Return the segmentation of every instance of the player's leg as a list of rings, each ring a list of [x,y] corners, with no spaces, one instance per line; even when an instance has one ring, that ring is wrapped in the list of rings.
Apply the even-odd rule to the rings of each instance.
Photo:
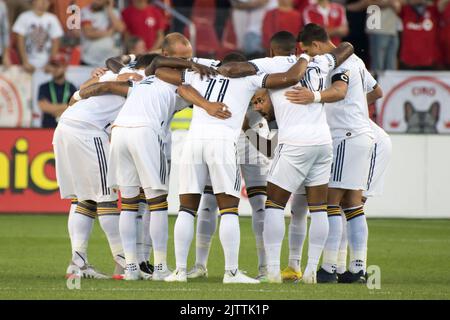
[[[241,167],[242,175],[245,182],[248,199],[252,209],[252,227],[256,242],[256,246],[258,259],[258,279],[262,279],[267,276],[267,262],[264,244],[263,234],[265,215],[265,203],[267,199],[267,167],[261,164],[242,164]]]
[[[147,229],[145,226],[144,220],[148,212],[147,207],[147,203],[144,191],[141,187],[140,192],[139,198],[140,196],[138,212],[136,223],[137,221],[137,248],[138,258],[140,270],[148,274],[152,274],[153,270],[149,267],[148,258],[149,260],[149,255],[145,241],[146,235],[149,234],[149,224]]]
[[[208,173],[208,169],[203,159],[203,140],[193,140],[187,139],[184,144],[179,167],[179,183],[180,207],[174,230],[174,240],[176,263],[176,270],[169,276],[163,279],[168,282],[183,282],[187,281],[187,261],[189,250],[194,234],[194,229],[195,217],[199,206],[201,195],[204,189]]]
[[[345,190],[333,188],[329,188],[328,193],[328,201],[327,212],[329,227],[328,236],[324,248],[321,268],[318,272],[317,277],[318,283],[324,283],[329,282],[333,283],[337,281],[336,271],[337,269],[337,262],[340,244],[342,236],[342,226],[344,221],[341,215],[341,209],[340,204],[345,192]]]
[[[292,198],[291,207],[291,218],[288,231],[289,251],[288,267],[283,270],[281,274],[283,280],[299,280],[302,276],[301,267],[301,263],[303,247],[307,232],[307,221],[308,205],[306,195],[304,195],[305,191],[301,193],[295,193]]]
[[[209,255],[212,239],[217,227],[217,201],[215,196],[210,182],[206,187],[203,192],[199,206],[196,230],[196,260],[194,268],[188,272],[188,278],[192,278],[207,277],[207,263]]]
[[[368,228],[366,218],[364,213],[361,190],[349,190],[346,194],[343,200],[343,210],[346,218],[347,236],[350,252],[350,259],[349,270],[339,277],[339,282],[365,282],[367,245],[368,237]]]
[[[142,240],[141,255],[141,259],[145,262],[146,268],[152,274],[154,270],[154,266],[150,263],[149,258],[150,260],[150,254],[152,250],[152,241],[150,233],[151,212],[149,212],[144,190],[141,187],[140,194],[140,205],[139,210],[143,213],[142,220]],[[142,271],[142,266],[141,269]]]
[[[337,264],[337,271],[338,281],[341,274],[345,273],[347,269],[347,249],[348,245],[347,232],[347,223],[345,217],[345,216],[342,212],[342,235],[339,248]]]
[[[73,215],[76,209],[78,203],[78,199],[76,198],[72,198],[71,201],[71,205],[69,211],[68,221],[67,224],[69,235],[69,236],[71,243],[72,253],[73,255],[73,243],[72,245],[73,239],[72,241],[73,235]]]
[[[108,241],[113,258],[115,262],[115,268],[113,278],[119,279],[123,278],[124,270],[126,266],[125,258],[121,240],[119,227],[120,213],[119,208],[118,210],[117,200],[112,201],[105,201],[97,203],[97,212],[99,220],[100,225],[106,236]]]
[[[199,206],[201,195],[200,193],[197,194],[180,194],[180,206],[178,215],[174,229],[174,240],[176,264],[176,270],[170,275],[164,279],[167,282],[187,282],[187,261],[190,247],[194,234],[194,226],[196,213]]]
[[[153,280],[162,280],[171,273],[167,265],[167,253],[168,231],[168,213],[167,190],[155,190],[144,188],[145,194],[147,200],[148,210],[151,214],[150,235],[152,239],[154,259],[154,265]]]
[[[210,175],[212,186],[216,196],[220,214],[219,236],[225,256],[225,271],[223,283],[258,283],[260,282],[245,275],[238,270],[238,264],[240,240],[240,233],[238,209],[240,193],[241,193],[241,176],[240,167],[238,163],[237,146],[234,141],[224,141],[221,145],[212,139],[205,144],[205,160],[208,166],[208,170]]]

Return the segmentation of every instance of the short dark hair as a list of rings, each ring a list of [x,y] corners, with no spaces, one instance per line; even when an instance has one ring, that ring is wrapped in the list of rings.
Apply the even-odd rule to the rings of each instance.
[[[225,64],[231,62],[246,62],[247,60],[246,56],[243,54],[239,52],[233,52],[228,54],[223,58],[222,63],[223,64]]]
[[[325,29],[319,25],[313,23],[309,23],[304,26],[302,30],[299,34],[297,39],[299,43],[300,42],[304,43],[306,45],[310,45],[313,41],[326,42],[330,40],[329,36]]]
[[[295,52],[296,46],[296,41],[295,36],[291,33],[287,31],[281,31],[276,33],[272,36],[270,40],[270,44],[271,48],[275,51],[282,51],[285,53],[291,53]]]
[[[152,63],[153,59],[157,56],[159,56],[158,54],[150,53],[152,54],[148,54],[140,55],[137,59],[134,68],[137,69],[145,68]]]

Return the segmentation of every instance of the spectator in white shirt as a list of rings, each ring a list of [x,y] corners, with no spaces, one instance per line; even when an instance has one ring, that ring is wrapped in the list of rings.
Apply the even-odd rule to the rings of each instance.
[[[11,63],[9,55],[10,37],[10,33],[8,13],[6,5],[3,0],[0,0],[0,60],[3,65],[8,67]]]
[[[120,33],[125,32],[125,25],[121,19],[119,11],[114,8],[114,1],[110,0],[93,0],[91,5],[82,9],[81,14],[81,21],[82,35],[81,40],[82,54],[81,59],[83,65],[100,66],[104,65],[106,59],[112,56],[117,56],[121,54],[120,43]]]
[[[18,35],[17,40],[18,51],[24,68],[27,72],[33,73],[38,68],[44,68],[48,63],[51,57],[57,54],[59,50],[60,39],[63,35],[63,30],[57,17],[47,11],[50,5],[49,0],[32,0],[32,6],[31,10],[21,13],[13,26],[13,31]]]

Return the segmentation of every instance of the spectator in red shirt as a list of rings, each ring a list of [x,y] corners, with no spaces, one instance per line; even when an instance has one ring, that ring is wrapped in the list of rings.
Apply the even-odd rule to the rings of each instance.
[[[439,61],[440,57],[440,51],[438,33],[438,27],[439,23],[437,7],[433,4],[428,4],[427,0],[409,0],[409,3],[403,6],[400,15],[403,24],[403,28],[400,55],[401,67],[404,69],[433,69]]]
[[[333,3],[328,0],[318,0],[317,3],[307,6],[303,12],[303,24],[314,23],[324,27],[328,33],[333,43],[336,45],[340,44],[342,38],[348,35],[349,31],[346,15],[346,10],[341,4]]]
[[[272,9],[266,13],[263,22],[263,44],[264,48],[268,49],[270,40],[272,35],[280,31],[288,31],[293,34],[297,35],[301,29],[302,25],[302,19],[301,14],[297,10],[293,9],[293,0],[278,0],[278,8]]]
[[[127,28],[127,34],[139,37],[145,41],[147,50],[149,51],[153,51],[160,48],[164,38],[164,29],[166,25],[165,19],[160,10],[153,5],[149,4],[147,0],[133,0],[131,5],[124,9],[122,13],[122,16]]]
[[[306,7],[310,5],[318,3],[317,2],[317,0],[293,0],[293,4],[295,9],[301,13],[303,12]]]
[[[438,9],[440,13],[440,41],[442,45],[443,62],[448,70],[450,68],[450,0],[439,0],[437,6],[438,4]]]

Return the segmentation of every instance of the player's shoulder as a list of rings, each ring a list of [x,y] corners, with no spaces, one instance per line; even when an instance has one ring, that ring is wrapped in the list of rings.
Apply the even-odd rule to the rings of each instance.
[[[336,66],[336,58],[333,54],[329,53],[325,54],[319,55],[317,55],[312,58],[309,64],[315,66],[316,66],[322,69],[334,69]]]

